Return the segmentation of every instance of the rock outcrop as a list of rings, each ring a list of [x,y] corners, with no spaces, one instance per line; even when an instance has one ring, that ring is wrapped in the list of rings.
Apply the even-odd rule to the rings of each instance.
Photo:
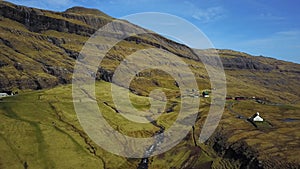
[[[68,84],[72,82],[72,75],[76,59],[83,57],[80,52],[85,43],[92,34],[97,30],[114,19],[98,10],[79,7],[70,8],[64,12],[55,12],[15,5],[10,3],[1,1],[0,6],[0,90],[25,89],[37,89],[51,88],[60,84]],[[300,82],[300,65],[264,57],[256,57],[240,52],[229,50],[216,50],[219,52],[212,55],[205,56],[208,50],[203,50],[196,54],[194,50],[185,45],[175,42],[153,32],[144,29],[147,34],[131,36],[125,39],[111,49],[103,60],[105,64],[99,65],[98,72],[90,74],[97,79],[111,82],[115,69],[125,57],[141,49],[154,48],[159,48],[172,53],[180,57],[187,62],[194,73],[197,81],[202,87],[206,84],[209,89],[209,78],[204,66],[200,62],[199,56],[214,57],[218,55],[221,57],[228,81],[229,87],[241,89],[242,93],[251,96],[255,93],[264,97],[267,90],[273,98],[277,98],[281,101],[295,101],[299,100],[300,91],[298,89]],[[261,161],[259,158],[259,152],[248,145],[243,141],[229,144],[225,133],[217,132],[208,143],[221,157],[235,160],[240,162],[242,168],[270,168],[276,165],[285,167],[297,165],[288,163],[269,160]],[[157,87],[178,89],[179,85],[171,78],[158,71],[144,72],[137,73],[136,77],[131,84],[130,89],[133,93],[147,95],[146,89],[153,89]],[[125,26],[121,27],[125,31],[131,29],[141,28],[128,22],[124,21]],[[107,44],[103,43],[97,47],[101,48],[105,48]],[[106,32],[110,35],[119,36],[110,32]],[[160,79],[166,80],[163,83],[159,82]],[[251,90],[244,90],[252,86]]]

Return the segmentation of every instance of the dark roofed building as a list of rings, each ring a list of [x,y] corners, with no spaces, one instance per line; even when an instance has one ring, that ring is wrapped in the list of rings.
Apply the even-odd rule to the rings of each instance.
[[[203,97],[209,97],[209,92],[207,91],[203,91],[202,94]]]

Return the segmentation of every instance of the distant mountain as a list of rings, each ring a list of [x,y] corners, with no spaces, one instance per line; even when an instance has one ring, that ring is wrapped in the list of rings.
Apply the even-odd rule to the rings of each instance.
[[[23,90],[27,89],[36,90],[53,88],[62,84],[70,84],[75,63],[83,46],[90,36],[94,34],[101,27],[114,20],[114,18],[96,9],[89,9],[81,7],[74,7],[62,12],[56,12],[20,6],[0,0],[0,90]],[[298,64],[261,56],[254,56],[241,52],[225,49],[217,49],[218,54],[221,58],[225,70],[227,83],[227,95],[231,97],[238,96],[248,98],[256,97],[261,99],[263,103],[267,103],[264,108],[265,112],[282,111],[275,116],[267,115],[273,121],[284,116],[283,112],[289,113],[299,111],[300,97],[300,65]],[[95,76],[97,80],[111,81],[115,69],[126,56],[141,49],[160,48],[170,52],[182,58],[189,66],[195,75],[200,90],[211,88],[205,67],[198,58],[205,55],[208,50],[193,50],[187,46],[173,41],[151,31],[139,27],[126,21],[121,21],[127,25],[122,29],[142,29],[149,33],[142,35],[129,37],[114,46],[105,57]],[[224,125],[227,129],[220,128],[213,138],[208,142],[219,156],[229,161],[239,161],[240,166],[266,166],[263,168],[271,168],[275,165],[297,167],[299,162],[292,159],[293,155],[289,154],[292,148],[281,149],[275,152],[283,151],[277,156],[274,162],[261,154],[256,148],[263,144],[258,142],[253,141],[256,136],[261,136],[263,132],[254,129],[247,122],[247,127],[237,128],[231,124],[237,119],[230,116],[227,110],[228,121]],[[178,86],[172,77],[162,71],[154,70],[147,70],[138,74],[130,85],[130,89],[135,95],[148,96],[151,90],[160,87],[167,89],[177,90]],[[252,108],[258,105],[249,101],[249,105],[237,106],[237,110],[252,114]],[[273,129],[265,133],[275,133],[279,135],[288,131],[289,127],[281,127],[279,122]],[[236,144],[229,145],[230,140],[235,140],[235,134],[242,129],[245,134],[241,140],[237,140]],[[276,134],[270,136],[269,143],[276,142]],[[173,99],[178,96],[180,92],[168,93]],[[254,145],[246,144],[245,139],[252,139]],[[284,105],[280,108],[268,108],[273,105]],[[188,166],[197,166],[196,163],[190,162]],[[285,105],[285,104],[296,105],[295,107]],[[235,124],[245,123],[244,118],[241,122]],[[272,151],[276,149],[279,147],[272,147]],[[218,164],[223,165],[222,159]],[[293,129],[292,133],[298,134]],[[266,147],[271,149],[266,142]],[[101,47],[105,47],[105,43],[103,43]],[[294,152],[300,152],[297,148]],[[173,111],[174,106],[169,109]],[[287,129],[281,132],[282,128]],[[287,160],[282,156],[286,156]]]

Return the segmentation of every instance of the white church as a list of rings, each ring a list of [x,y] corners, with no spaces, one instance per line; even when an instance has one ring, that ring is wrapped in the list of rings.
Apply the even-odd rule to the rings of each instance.
[[[251,120],[254,122],[262,122],[265,120],[261,117],[260,116],[258,111],[257,113],[253,115],[250,119]]]

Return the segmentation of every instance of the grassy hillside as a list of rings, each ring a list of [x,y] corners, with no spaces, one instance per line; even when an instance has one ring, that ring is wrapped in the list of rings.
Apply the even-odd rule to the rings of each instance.
[[[21,89],[39,89],[50,88],[60,84],[67,84],[71,82],[71,78],[75,61],[84,44],[95,31],[113,19],[100,11],[79,7],[75,7],[60,13],[32,8],[23,7],[1,1],[0,4],[1,9],[0,16],[0,46],[1,50],[0,55],[0,86],[2,90]],[[292,103],[298,100],[300,94],[298,88],[300,85],[299,73],[300,65],[264,57],[256,57],[240,52],[229,50],[217,50],[222,60],[226,73],[228,88],[228,95],[239,95],[263,97],[267,99],[275,101]],[[101,65],[102,71],[98,72],[97,79],[102,79],[109,81],[108,77],[112,76],[112,73],[124,58],[133,53],[142,49],[157,48],[161,48],[181,57],[190,67],[196,75],[197,81],[201,89],[210,88],[207,74],[203,65],[191,50],[187,46],[174,42],[154,33],[144,35],[133,36],[122,41],[113,47],[103,60]],[[171,82],[162,84],[157,83],[158,80],[148,80],[161,78],[161,72],[154,71],[151,78],[146,72],[138,78],[141,83],[133,82],[132,89],[141,94],[148,95],[143,89],[148,89],[148,87],[140,87],[145,85],[158,86],[165,85],[163,86],[173,87],[174,80],[167,78],[166,82]],[[125,23],[130,28],[137,29],[138,27],[129,23]],[[200,56],[209,54],[210,52],[200,51]],[[105,41],[100,45],[105,47]],[[26,18],[30,14],[31,18]],[[101,40],[109,40],[104,38]]]
[[[0,103],[1,129],[0,141],[1,153],[6,155],[0,159],[1,168],[22,168],[26,164],[31,168],[136,168],[140,159],[128,159],[114,155],[102,149],[90,140],[90,139],[82,129],[79,123],[74,110],[71,94],[71,85],[61,86],[52,89],[30,92],[11,97],[4,98]],[[150,123],[144,125],[132,123],[113,110],[109,105],[113,106],[109,91],[111,84],[106,82],[97,82],[96,87],[98,104],[107,121],[118,131],[127,135],[135,137],[150,137],[158,128]],[[184,165],[188,157],[197,158],[201,156],[202,160],[196,163],[198,166],[212,159],[200,151],[194,152],[196,147],[193,144],[191,135],[186,140],[167,153],[161,155],[163,158],[154,157],[151,166],[176,166]],[[144,97],[131,94],[131,99],[134,105],[138,105],[138,109],[148,109],[149,99]],[[167,118],[170,123],[177,116],[172,113],[166,114],[158,119],[158,124],[163,119]],[[119,88],[121,92],[124,89]],[[179,154],[178,149],[181,149]],[[171,161],[166,163],[169,159]]]
[[[6,155],[0,159],[1,168],[22,168],[26,164],[31,168],[136,168],[140,159],[127,159],[110,153],[97,146],[86,134],[81,127],[74,111],[70,85],[66,85],[47,90],[27,92],[16,96],[4,98],[0,103],[1,128],[0,141],[1,153]],[[241,143],[249,146],[243,153],[252,155],[268,165],[269,160],[277,159],[276,164],[285,166],[284,162],[289,162],[294,165],[298,163],[299,143],[295,138],[299,137],[299,105],[272,105],[260,104],[253,101],[229,101],[228,106],[234,103],[232,110],[248,118],[256,111],[261,112],[262,117],[273,125],[262,128],[256,128],[244,119],[239,118],[227,109],[224,113],[217,132],[223,134],[212,138],[222,137],[221,142],[215,141],[209,141],[205,144],[199,144],[198,139],[202,125],[208,111],[209,101],[201,99],[199,118],[193,131],[178,145],[166,153],[151,158],[150,168],[163,168],[185,166],[210,166],[216,169],[224,165],[231,168],[242,166],[245,162],[240,159],[230,155],[230,149],[241,147]],[[121,133],[134,137],[150,137],[158,128],[150,123],[141,125],[129,121],[113,110],[114,106],[110,94],[111,83],[101,81],[96,83],[97,102],[109,124]],[[131,94],[130,97],[133,104],[140,110],[147,110],[149,106],[149,98]],[[176,107],[173,113],[164,113],[157,119],[158,123],[166,127],[176,119]],[[229,148],[221,150],[215,145],[220,143],[219,148],[223,146]],[[193,139],[193,132],[196,139],[196,147]],[[177,99],[169,99],[178,104]],[[125,89],[119,88],[121,92]]]
[[[0,168],[137,168],[140,159],[128,159],[109,153],[98,146],[90,139],[80,126],[74,110],[70,84],[75,63],[84,44],[93,33],[100,27],[114,19],[98,10],[75,7],[62,12],[56,12],[24,7],[0,1],[0,89],[19,91],[19,95],[0,99]],[[240,101],[228,100],[223,117],[217,130],[211,138],[203,145],[197,141],[211,103],[210,98],[206,99],[201,98],[198,119],[194,127],[183,141],[166,153],[150,158],[149,168],[259,168],[298,168],[300,163],[299,158],[300,151],[299,147],[300,97],[300,65],[260,56],[252,56],[245,53],[229,50],[217,50],[222,60],[226,75],[227,91],[227,97],[243,96],[248,99]],[[113,73],[122,61],[128,56],[143,49],[158,48],[156,55],[165,55],[162,49],[170,54],[178,56],[185,62],[195,75],[199,91],[212,90],[208,74],[204,66],[189,47],[176,43],[152,32],[148,34],[129,37],[115,45],[107,54],[100,65],[96,77],[96,90],[98,106],[104,110],[103,114],[110,125],[121,133],[135,137],[149,137],[159,130],[157,126],[151,123],[140,125],[131,122],[116,112],[110,91],[112,85],[111,80]],[[130,98],[135,108],[142,110],[148,110],[151,102],[148,97],[154,89],[160,89],[165,92],[168,101],[165,109],[157,120],[157,124],[168,128],[175,120],[180,109],[179,89],[174,78],[167,73],[157,69],[147,69],[135,75],[129,86],[131,91]],[[267,122],[254,126],[245,119],[258,111]],[[99,37],[100,42],[99,47],[106,47],[107,38]],[[211,54],[206,50],[195,50],[201,57]],[[125,26],[136,30],[138,26],[125,22]],[[144,114],[130,114],[145,119],[150,113]],[[143,62],[139,60],[133,67],[144,66]],[[116,86],[119,93],[124,94],[124,88]],[[140,52],[140,56],[152,56],[145,52]],[[173,65],[177,66],[181,70],[181,64],[174,61]],[[125,113],[133,113],[124,108]],[[163,59],[157,63],[164,64]],[[258,99],[253,101],[252,96]]]

